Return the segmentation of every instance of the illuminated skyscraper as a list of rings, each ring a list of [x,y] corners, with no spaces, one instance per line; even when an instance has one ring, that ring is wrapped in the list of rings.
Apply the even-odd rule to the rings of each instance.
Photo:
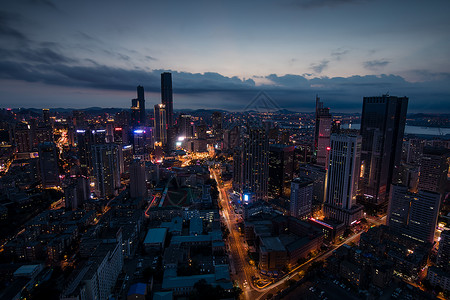
[[[258,127],[248,127],[248,130],[244,138],[240,148],[236,152],[234,156],[234,170],[233,187],[241,196],[241,200],[245,202],[249,202],[261,199],[263,200],[267,200],[268,194],[268,181],[269,171],[268,167],[269,147],[266,131],[262,128]]]
[[[223,117],[223,116],[221,112],[214,112],[212,115],[212,129],[213,133],[216,138],[222,138]]]
[[[322,166],[326,166],[328,158],[330,142],[331,128],[331,115],[329,112],[329,108],[323,107],[323,102],[321,102],[319,97],[316,97],[315,129],[314,142],[316,158],[316,163]]]
[[[132,124],[133,127],[141,126],[145,126],[146,124],[145,102],[144,93],[144,88],[141,86],[137,86],[137,97],[136,99],[132,99],[131,114]]]
[[[117,190],[120,186],[119,148],[117,144],[101,144],[92,146],[92,152],[93,170],[95,181],[95,189],[98,197],[103,198],[117,195]]]
[[[158,104],[154,106],[154,124],[155,132],[154,130],[155,141],[162,144],[162,145],[166,145],[167,141],[167,129],[166,116],[167,116],[166,112],[166,108],[164,104]]]
[[[291,184],[290,203],[290,215],[300,219],[303,219],[311,217],[312,211],[313,189],[313,182],[310,178],[306,177],[300,177],[294,179]]]
[[[422,243],[433,243],[435,231],[440,204],[440,194],[434,192],[422,191],[415,193],[409,192],[407,186],[397,185],[392,185],[387,218],[387,225],[392,229],[409,238]]]
[[[356,205],[356,198],[358,186],[358,177],[360,173],[361,136],[339,135],[331,134],[330,155],[326,183],[326,192],[324,209],[324,213],[327,218],[335,219],[346,224],[347,226],[362,218],[362,206]]]
[[[42,110],[43,114],[43,118],[44,124],[45,126],[49,126],[51,125],[50,120],[50,114],[49,109],[44,109]]]
[[[294,165],[294,146],[290,146],[279,144],[273,144],[269,146],[269,167],[268,190],[268,195],[274,198],[284,197],[288,198],[290,196],[291,182],[293,177]]]
[[[171,73],[167,72],[165,72],[161,74],[161,96],[162,104],[165,105],[166,111],[166,120],[168,128],[170,128],[174,126],[173,112],[173,99],[172,84],[172,80]]]
[[[364,201],[378,207],[386,207],[389,196],[390,187],[394,174],[397,170],[400,162],[408,101],[408,97],[399,97],[384,95],[379,97],[364,97],[360,132],[362,139],[361,166],[362,165],[361,191],[364,196]]]
[[[180,114],[178,118],[177,124],[178,130],[178,136],[180,137],[189,138],[194,137],[195,133],[195,129],[193,120],[191,115],[184,114]]]
[[[448,178],[450,158],[450,150],[443,147],[426,147],[423,149],[423,153],[420,160],[420,173],[418,185],[418,190],[423,190],[435,192],[442,194],[442,195],[448,192]]]

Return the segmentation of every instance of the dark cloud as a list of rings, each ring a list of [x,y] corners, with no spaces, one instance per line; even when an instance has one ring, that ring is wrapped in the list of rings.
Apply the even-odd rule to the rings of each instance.
[[[331,54],[332,58],[336,60],[340,60],[342,57],[350,52],[350,50],[340,49],[338,49],[334,51]]]
[[[17,29],[12,26],[12,23],[20,19],[20,17],[18,14],[2,11],[0,11],[0,40],[5,41],[12,41],[10,40],[17,42],[25,43],[29,41],[28,37],[23,33]]]
[[[322,7],[333,7],[346,4],[359,3],[367,1],[365,0],[298,0],[293,2],[295,6],[305,9],[310,9]]]
[[[4,49],[0,48],[0,53],[3,58],[8,58],[8,59],[20,62],[35,63],[53,64],[54,63],[58,64],[61,63],[72,63],[77,61],[72,58],[66,56],[60,53],[55,50],[48,47],[42,47],[31,49],[33,48],[24,47],[23,48],[17,49],[13,51],[8,49]]]
[[[390,61],[383,59],[379,60],[377,60],[365,61],[363,64],[364,68],[372,70],[376,70],[383,67],[387,66],[390,62]]]
[[[408,95],[411,99],[418,98],[417,102],[410,101],[410,107],[418,108],[432,101],[439,103],[441,110],[449,106],[444,100],[450,98],[450,88],[448,84],[450,73],[433,73],[422,70],[412,70],[437,81],[421,83],[411,83],[396,75],[370,75],[364,76],[311,78],[312,74],[297,75],[293,74],[279,75],[273,74],[258,77],[271,83],[256,85],[254,80],[229,77],[214,72],[198,73],[180,72],[172,70],[155,70],[149,71],[136,68],[127,69],[103,65],[91,59],[78,60],[61,54],[58,44],[50,43],[31,44],[14,52],[0,48],[0,79],[25,81],[63,87],[119,91],[130,91],[131,98],[137,84],[143,85],[148,93],[160,93],[160,73],[167,71],[172,72],[174,88],[180,108],[205,107],[214,107],[240,111],[262,90],[282,108],[301,111],[312,110],[315,94],[319,94],[336,111],[359,111],[362,96],[378,95],[388,92],[394,95]],[[322,72],[328,65],[328,59],[310,67],[317,73]],[[383,65],[383,61],[370,62],[374,66],[378,64]],[[126,106],[129,104],[125,98],[122,105]],[[88,99],[80,99],[81,103]],[[85,106],[91,106],[91,102]]]
[[[146,55],[145,57],[147,60],[156,61],[157,61],[157,58],[150,56]]]
[[[436,81],[441,80],[450,81],[450,72],[431,72],[427,70],[419,69],[415,69],[407,72],[408,74],[426,81]]]
[[[38,6],[38,5],[54,9],[55,10],[59,11],[58,7],[50,0],[28,0],[28,2],[34,5]]]
[[[319,63],[311,64],[311,68],[315,73],[320,74],[323,70],[327,68],[329,63],[329,60],[323,60]]]

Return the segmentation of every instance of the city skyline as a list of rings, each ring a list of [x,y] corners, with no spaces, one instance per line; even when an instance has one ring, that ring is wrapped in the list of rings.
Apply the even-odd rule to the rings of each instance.
[[[449,110],[448,33],[449,22],[447,15],[450,5],[445,1],[438,1],[432,6],[420,1],[403,1],[393,4],[387,1],[304,1],[275,3],[266,0],[255,5],[231,1],[220,4],[150,3],[138,1],[131,6],[103,2],[89,3],[58,3],[50,1],[9,2],[2,10],[0,49],[3,57],[0,75],[2,102],[3,107],[49,107],[84,108],[93,106],[127,108],[130,95],[137,85],[144,85],[149,106],[160,102],[160,74],[167,71],[173,73],[174,97],[178,109],[211,107],[241,111],[260,91],[264,91],[283,108],[298,111],[314,111],[314,105],[311,101],[317,93],[335,112],[350,112],[361,111],[361,97],[388,93],[411,98],[409,112],[436,112]]]

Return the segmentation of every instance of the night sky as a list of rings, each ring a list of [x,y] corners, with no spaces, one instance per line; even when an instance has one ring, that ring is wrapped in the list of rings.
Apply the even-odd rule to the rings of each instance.
[[[173,73],[174,109],[200,108],[241,110],[261,91],[265,91],[282,108],[299,111],[312,111],[316,93],[335,112],[355,112],[361,110],[363,96],[387,94],[410,97],[409,112],[450,112],[450,0],[394,0],[312,0],[206,1],[153,1],[79,0],[75,1],[27,0],[0,0],[0,107],[47,107],[82,108],[95,106],[106,107],[129,107],[131,98],[136,97],[136,85],[143,85],[146,91],[147,108],[160,102],[160,73],[167,70]]]

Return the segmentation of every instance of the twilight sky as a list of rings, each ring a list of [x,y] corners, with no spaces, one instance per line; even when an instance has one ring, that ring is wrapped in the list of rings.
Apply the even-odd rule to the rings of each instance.
[[[363,96],[388,94],[410,97],[409,112],[450,112],[450,0],[292,0],[224,1],[78,0],[0,0],[0,107],[64,107],[81,108],[94,106],[109,107],[129,107],[138,84],[145,86],[148,109],[160,101],[160,73],[167,70],[173,73],[174,109],[199,108],[242,110],[260,91],[264,91],[282,108],[300,111],[312,111],[316,93],[333,111],[352,112],[361,110]]]

